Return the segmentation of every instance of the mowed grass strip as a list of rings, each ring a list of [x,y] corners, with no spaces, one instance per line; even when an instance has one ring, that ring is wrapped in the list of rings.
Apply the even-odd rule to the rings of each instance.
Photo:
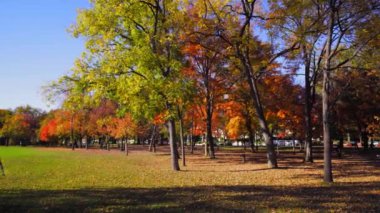
[[[134,151],[127,157],[120,151],[88,150],[72,150],[59,148],[0,147],[0,157],[5,167],[6,177],[0,177],[0,212],[39,211],[102,211],[218,211],[250,211],[254,210],[303,211],[380,211],[380,171],[377,160],[367,161],[360,156],[348,155],[343,160],[334,160],[336,183],[332,185],[325,185],[321,183],[322,171],[322,161],[318,160],[313,164],[303,164],[300,154],[279,155],[280,169],[270,170],[266,168],[265,153],[247,153],[247,163],[243,164],[238,154],[220,150],[216,160],[210,160],[198,153],[187,157],[188,165],[179,172],[171,171],[169,155],[163,150],[155,154],[144,151]]]

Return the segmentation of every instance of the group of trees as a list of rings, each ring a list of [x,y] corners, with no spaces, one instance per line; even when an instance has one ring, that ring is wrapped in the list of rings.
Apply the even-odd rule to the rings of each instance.
[[[39,133],[39,137],[41,141],[51,143],[58,143],[71,144],[73,149],[78,146],[82,147],[84,144],[87,148],[89,143],[93,140],[98,140],[100,144],[108,145],[111,139],[114,139],[124,141],[132,137],[137,136],[143,137],[146,132],[144,128],[137,129],[135,124],[129,115],[125,115],[121,117],[116,116],[116,104],[108,100],[103,100],[97,107],[89,108],[82,110],[68,110],[60,109],[52,111],[41,121],[41,127]]]
[[[19,107],[14,110],[15,111],[0,109],[0,143],[8,145],[13,144],[25,145],[33,143],[37,143],[38,139],[38,133],[40,125],[40,121],[45,114],[41,111],[28,106],[25,107]]]
[[[46,87],[50,100],[62,100],[62,109],[49,113],[43,121],[40,135],[43,140],[62,138],[123,138],[134,137],[139,134],[150,134],[153,142],[158,130],[166,126],[171,152],[173,170],[179,170],[177,145],[181,145],[184,157],[184,136],[204,135],[205,141],[205,153],[211,158],[215,158],[215,137],[235,139],[248,137],[253,151],[257,133],[266,145],[269,168],[278,168],[273,136],[299,138],[305,142],[305,162],[313,162],[312,138],[322,137],[324,142],[325,182],[332,182],[331,154],[332,140],[343,138],[347,132],[358,132],[363,143],[368,147],[368,137],[379,134],[379,123],[380,67],[378,63],[380,39],[380,1],[373,0],[191,0],[93,0],[91,8],[79,11],[77,23],[70,28],[74,36],[86,38],[86,50],[76,62],[72,72]]]

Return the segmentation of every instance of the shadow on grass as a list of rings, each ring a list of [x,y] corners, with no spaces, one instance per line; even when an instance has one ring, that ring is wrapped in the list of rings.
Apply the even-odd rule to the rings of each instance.
[[[270,210],[319,211],[380,212],[380,182],[363,182],[354,184],[350,183],[335,184],[330,186],[310,187],[242,186],[210,186],[175,188],[154,188],[150,189],[138,188],[120,188],[61,190],[14,190],[0,191],[0,212],[38,212],[42,211],[51,212],[126,212],[181,212],[185,211],[194,212],[231,212],[263,210]]]

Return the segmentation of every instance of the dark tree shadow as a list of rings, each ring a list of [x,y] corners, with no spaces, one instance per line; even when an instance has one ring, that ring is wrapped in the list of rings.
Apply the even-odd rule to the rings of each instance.
[[[380,194],[373,191],[380,190],[380,182],[364,182],[360,183],[344,183],[327,186],[313,187],[253,186],[210,186],[175,188],[121,188],[99,189],[55,190],[16,190],[0,191],[0,212],[235,212],[246,211],[250,212],[271,210],[312,211],[376,212],[380,212]]]

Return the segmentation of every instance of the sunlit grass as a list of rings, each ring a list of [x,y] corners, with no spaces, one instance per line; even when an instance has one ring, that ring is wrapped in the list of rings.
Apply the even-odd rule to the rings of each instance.
[[[188,166],[182,167],[180,172],[171,171],[170,157],[166,152],[150,153],[146,151],[132,151],[128,157],[119,151],[89,150],[79,150],[40,148],[0,147],[0,156],[5,167],[6,177],[0,177],[0,210],[15,211],[46,208],[50,210],[71,210],[75,207],[84,210],[114,211],[135,210],[198,210],[233,211],[237,210],[264,209],[315,211],[320,210],[357,210],[364,207],[370,210],[378,210],[380,206],[378,201],[380,197],[380,170],[377,160],[367,161],[360,156],[348,155],[342,160],[334,160],[336,183],[330,186],[322,184],[322,162],[319,158],[315,164],[302,164],[301,153],[280,153],[280,169],[270,170],[266,168],[265,153],[247,153],[247,162],[243,164],[240,155],[243,150],[219,151],[216,160],[207,159],[198,151],[196,155],[188,156]]]

